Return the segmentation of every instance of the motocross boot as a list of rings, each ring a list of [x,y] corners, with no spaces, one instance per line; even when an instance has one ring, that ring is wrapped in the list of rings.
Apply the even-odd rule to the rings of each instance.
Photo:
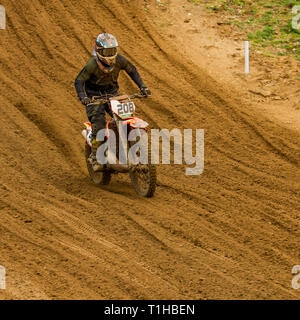
[[[103,170],[103,165],[99,163],[98,162],[96,156],[98,148],[101,146],[102,142],[95,139],[94,138],[91,142],[92,144],[92,148],[91,153],[88,159],[88,161],[92,166],[94,171],[99,171]]]

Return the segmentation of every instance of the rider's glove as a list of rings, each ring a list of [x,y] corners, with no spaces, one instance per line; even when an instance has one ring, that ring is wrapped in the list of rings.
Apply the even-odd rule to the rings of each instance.
[[[146,97],[149,96],[151,96],[151,91],[145,86],[143,86],[139,89],[141,90],[141,94]]]
[[[90,103],[91,103],[91,99],[85,96],[86,97],[81,97],[80,100],[82,104],[86,106],[87,105]]]

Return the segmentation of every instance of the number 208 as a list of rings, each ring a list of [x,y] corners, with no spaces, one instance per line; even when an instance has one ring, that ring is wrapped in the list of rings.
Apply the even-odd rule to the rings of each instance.
[[[116,107],[118,107],[118,114],[120,115],[129,113],[133,113],[134,111],[134,104],[131,102],[128,103],[120,104]]]

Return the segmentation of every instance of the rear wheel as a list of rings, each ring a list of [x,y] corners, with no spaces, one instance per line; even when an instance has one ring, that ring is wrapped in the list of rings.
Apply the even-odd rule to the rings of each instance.
[[[148,145],[148,137],[145,131],[140,138],[145,141],[142,143],[147,143],[148,153],[148,164],[138,164],[133,167],[129,174],[136,192],[139,195],[145,197],[151,197],[154,195],[156,187],[156,180],[157,176],[156,172],[156,168],[151,162],[151,148],[149,143]]]
[[[107,185],[110,183],[111,177],[111,173],[108,171],[95,172],[92,167],[88,160],[89,157],[91,152],[91,148],[86,142],[85,147],[85,154],[86,162],[89,174],[93,182],[97,185]]]

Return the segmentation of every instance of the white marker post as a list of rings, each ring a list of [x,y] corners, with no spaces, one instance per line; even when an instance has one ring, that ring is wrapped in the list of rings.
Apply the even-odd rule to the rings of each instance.
[[[295,14],[297,14],[299,11],[299,14],[295,16],[292,20],[292,28],[297,31],[300,31],[300,5],[295,5],[292,9],[292,13]]]
[[[0,29],[5,29],[6,27],[6,12],[4,6],[0,5]]]
[[[245,41],[245,74],[248,75],[249,73],[249,41]]]
[[[248,75],[249,73],[249,41],[245,41],[245,74]]]

